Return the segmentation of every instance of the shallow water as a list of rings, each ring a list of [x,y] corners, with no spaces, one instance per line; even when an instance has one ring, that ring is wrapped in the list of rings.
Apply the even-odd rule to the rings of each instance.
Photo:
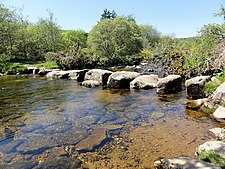
[[[100,88],[86,88],[79,85],[76,81],[54,80],[50,80],[33,76],[11,76],[9,77],[0,77],[0,165],[3,168],[43,168],[43,164],[49,168],[67,168],[82,167],[84,162],[86,168],[151,168],[153,161],[162,156],[169,157],[183,155],[190,156],[194,156],[194,150],[198,144],[202,143],[211,137],[207,134],[207,130],[220,125],[202,112],[193,111],[185,109],[186,105],[185,90],[175,95],[171,95],[157,96],[155,89],[149,90],[103,90]],[[68,153],[67,147],[72,146],[82,151],[75,155],[76,151]],[[68,165],[72,161],[74,165]],[[104,148],[105,153],[101,154]],[[74,163],[74,159],[79,160]],[[67,153],[63,154],[64,149]],[[55,166],[51,163],[56,163]]]

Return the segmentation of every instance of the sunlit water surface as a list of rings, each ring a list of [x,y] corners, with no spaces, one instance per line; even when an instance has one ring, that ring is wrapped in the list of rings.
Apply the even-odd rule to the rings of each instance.
[[[39,166],[40,162],[39,158],[43,153],[56,147],[64,147],[72,145],[76,145],[89,137],[96,128],[112,128],[112,126],[121,126],[119,131],[117,131],[117,135],[123,135],[133,141],[129,143],[130,151],[122,152],[127,158],[135,155],[140,156],[140,161],[142,161],[142,166],[139,162],[139,168],[149,165],[150,167],[153,161],[160,156],[189,155],[194,155],[193,151],[198,144],[202,143],[209,138],[206,130],[219,125],[207,115],[201,112],[186,110],[186,101],[185,90],[175,95],[157,96],[155,89],[147,90],[103,90],[100,88],[86,88],[79,85],[76,81],[54,80],[48,80],[44,78],[21,76],[12,76],[10,77],[0,77],[0,166],[7,168],[15,168],[16,166],[22,168],[34,168]],[[90,168],[104,168],[99,160],[91,163]],[[114,159],[118,154],[113,151],[110,163],[112,169],[113,167],[113,159],[120,167],[120,162]],[[121,164],[124,168],[128,168],[128,162],[122,162],[127,164]],[[69,160],[65,160],[65,164],[72,158],[68,157]],[[131,168],[136,166],[130,164]]]

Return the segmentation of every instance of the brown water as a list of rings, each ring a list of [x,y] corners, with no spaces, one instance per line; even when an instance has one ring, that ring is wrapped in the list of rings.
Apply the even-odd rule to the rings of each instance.
[[[175,95],[157,96],[155,89],[134,91],[135,90],[103,90],[100,88],[85,88],[80,86],[75,81],[53,80],[48,80],[44,78],[20,76],[13,76],[11,77],[0,77],[0,168],[151,168],[154,160],[160,157],[170,157],[183,155],[193,157],[196,146],[211,138],[207,133],[208,129],[214,127],[221,126],[204,113],[185,109],[186,105],[185,90]]]

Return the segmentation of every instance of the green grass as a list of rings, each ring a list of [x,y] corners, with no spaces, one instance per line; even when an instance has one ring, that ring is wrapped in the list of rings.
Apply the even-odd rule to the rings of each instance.
[[[219,83],[215,83],[211,81],[207,82],[204,87],[204,89],[206,96],[210,95],[211,94],[224,82],[225,82],[225,78],[224,69],[222,72],[215,75],[214,77],[218,79],[220,81]]]
[[[211,81],[210,81],[206,83],[204,87],[204,89],[206,96],[210,95],[211,94],[219,87],[221,83],[215,83]]]
[[[55,63],[57,62],[51,61],[47,61],[45,62],[36,64],[35,67],[39,68],[43,68],[56,69],[60,67]]]
[[[214,164],[219,164],[221,166],[225,166],[225,159],[223,158],[219,155],[214,153],[215,152],[209,151],[203,150],[205,151],[200,151],[202,152],[198,155],[199,159],[204,160],[202,161],[206,161]]]

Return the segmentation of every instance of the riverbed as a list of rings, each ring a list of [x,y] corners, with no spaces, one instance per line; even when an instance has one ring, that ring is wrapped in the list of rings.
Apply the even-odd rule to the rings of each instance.
[[[62,80],[50,80],[36,76],[4,76],[0,78],[0,168],[141,168],[145,169],[153,167],[153,162],[161,157],[187,156],[194,157],[195,148],[211,138],[207,131],[211,128],[221,126],[208,115],[200,111],[186,109],[186,101],[185,89],[177,94],[171,95],[157,95],[155,89],[145,90],[117,90],[97,88],[86,88],[79,85],[76,81]]]

